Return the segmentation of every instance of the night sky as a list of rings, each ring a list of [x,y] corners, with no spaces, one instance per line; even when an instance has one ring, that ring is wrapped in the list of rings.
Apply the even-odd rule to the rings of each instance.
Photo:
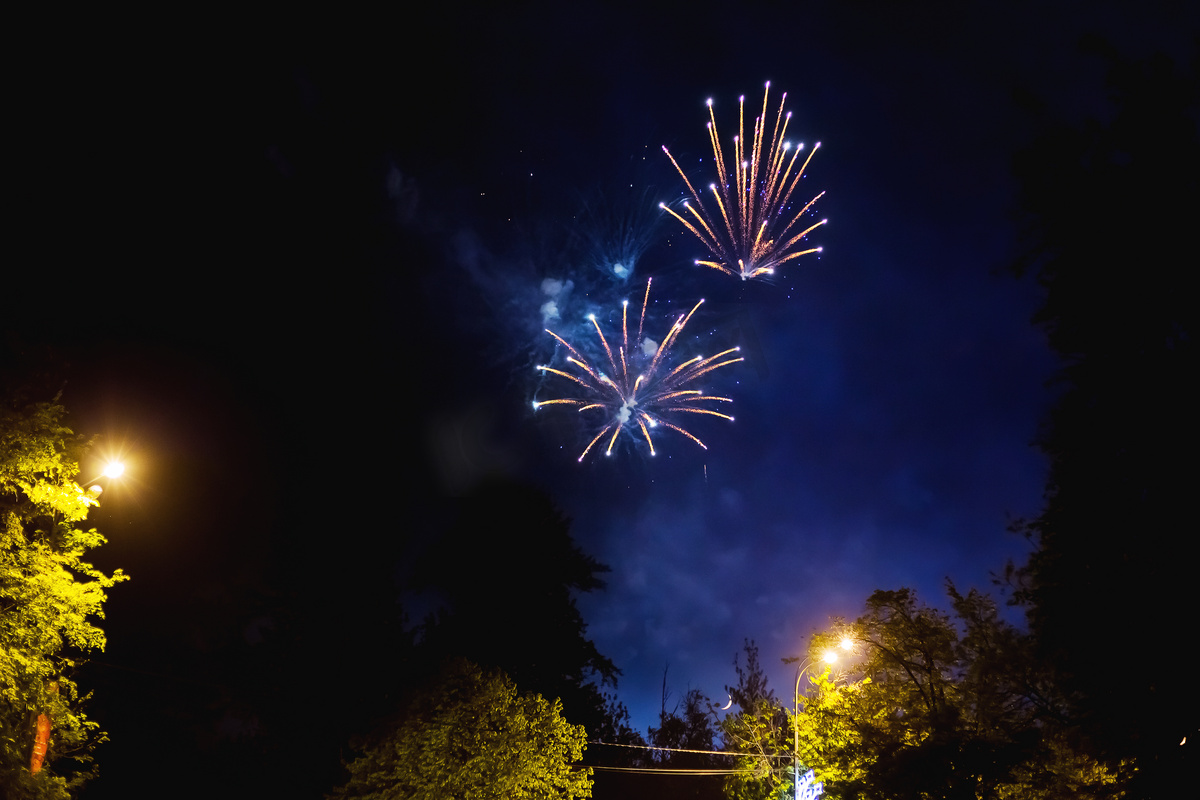
[[[404,591],[413,551],[461,497],[490,475],[539,486],[570,519],[579,547],[609,567],[606,590],[578,598],[592,640],[622,671],[617,691],[641,731],[657,721],[664,668],[674,697],[693,687],[721,700],[744,639],[756,640],[777,692],[789,697],[794,673],[780,663],[833,615],[855,618],[872,590],[912,587],[930,604],[944,604],[944,580],[981,588],[1030,546],[1006,527],[1040,510],[1048,464],[1031,444],[1054,397],[1055,358],[1032,321],[1040,289],[1007,270],[1022,251],[1013,157],[1050,124],[1106,118],[1105,63],[1079,46],[1098,36],[1129,60],[1164,51],[1183,65],[1194,52],[1197,13],[1177,3],[853,4],[691,6],[672,12],[590,3],[431,9],[427,18],[175,21],[145,42],[114,21],[52,41],[9,102],[20,145],[8,154],[22,204],[2,295],[8,351],[60,369],[73,426],[129,460],[129,479],[111,487],[93,520],[110,541],[95,560],[133,575],[109,595],[109,650],[94,659],[153,692],[213,691],[222,726],[194,732],[197,747],[245,734],[250,710],[220,710],[219,688],[238,663],[220,654],[252,646],[289,609],[337,608],[351,627],[358,581],[389,577],[415,623],[428,600]],[[677,350],[690,356],[731,341],[747,359],[706,378],[705,386],[733,398],[734,423],[704,418],[688,426],[709,449],[667,432],[656,437],[657,457],[636,445],[575,460],[592,436],[565,410],[531,408],[555,392],[534,370],[555,352],[543,329],[544,280],[564,282],[554,331],[591,347],[587,312],[604,319],[626,298],[636,302],[652,276],[651,333],[705,298]],[[791,262],[769,281],[745,283],[692,265],[704,248],[656,207],[686,190],[661,148],[664,144],[703,186],[713,178],[705,101],[711,97],[722,137],[733,134],[739,94],[756,110],[769,79],[773,110],[785,90],[793,140],[822,143],[799,190],[829,222],[809,237],[823,252]],[[190,723],[146,717],[110,729],[92,797],[115,791],[136,771],[133,740]],[[623,220],[638,258],[626,281],[607,268]],[[96,667],[97,686],[127,686]]]

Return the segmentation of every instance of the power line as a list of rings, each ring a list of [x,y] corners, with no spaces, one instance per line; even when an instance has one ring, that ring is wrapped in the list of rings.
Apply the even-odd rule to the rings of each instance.
[[[779,755],[757,754],[733,751],[719,751],[675,748],[647,745],[638,745],[619,743],[611,743],[597,741],[586,743],[592,745],[597,745],[673,752],[719,755],[733,757],[744,756],[762,758],[771,758],[793,760],[793,755]]]
[[[648,774],[684,775],[694,776],[715,775],[730,775],[739,774],[740,770],[728,769],[669,769],[655,768],[599,766],[593,765],[589,767],[595,771],[615,771]]]
[[[650,750],[656,750],[670,752],[676,752],[719,755],[729,756],[744,755],[727,751],[702,750],[674,748],[646,745],[636,745],[620,743],[610,743],[597,741],[595,742],[588,742],[589,745],[598,745]]]

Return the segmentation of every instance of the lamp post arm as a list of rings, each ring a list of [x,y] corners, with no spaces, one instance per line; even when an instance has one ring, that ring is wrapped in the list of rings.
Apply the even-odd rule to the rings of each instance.
[[[806,658],[799,666],[795,685],[794,694],[793,718],[794,748],[793,752],[795,797],[799,797],[800,783],[800,772],[798,730],[799,719],[798,714],[798,707],[799,687],[802,676],[813,664],[811,658]]]

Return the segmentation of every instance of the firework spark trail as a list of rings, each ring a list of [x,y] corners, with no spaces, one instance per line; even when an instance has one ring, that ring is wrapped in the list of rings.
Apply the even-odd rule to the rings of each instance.
[[[727,171],[724,151],[719,140],[711,98],[708,102],[710,120],[707,124],[719,181],[709,186],[717,214],[711,211],[666,146],[662,148],[683,179],[695,203],[684,201],[686,217],[660,202],[660,207],[672,215],[703,243],[715,260],[696,260],[697,265],[713,268],[743,280],[771,274],[783,264],[807,254],[821,251],[821,246],[795,250],[810,232],[827,223],[824,219],[798,232],[793,232],[800,220],[823,195],[823,190],[793,215],[790,209],[791,198],[813,155],[820,146],[819,141],[796,170],[796,164],[803,145],[793,148],[784,138],[792,112],[783,113],[787,94],[782,95],[769,140],[765,133],[770,82],[764,93],[762,112],[756,119],[748,153],[744,133],[744,96],[740,98],[738,135],[734,137],[733,175]]]
[[[648,353],[652,343],[642,339],[650,286],[648,279],[638,324],[634,350],[630,350],[628,332],[628,300],[622,306],[621,342],[616,355],[594,316],[589,317],[596,330],[614,377],[596,369],[577,349],[553,331],[545,330],[570,353],[565,360],[574,371],[538,365],[539,372],[558,376],[575,384],[580,396],[567,396],[532,403],[535,410],[548,405],[571,405],[580,411],[604,414],[603,426],[579,456],[580,463],[597,443],[608,435],[606,455],[610,455],[623,430],[636,437],[638,431],[648,444],[652,455],[656,453],[650,430],[661,426],[680,433],[707,450],[702,440],[663,415],[690,414],[715,416],[732,421],[734,417],[706,407],[705,403],[731,403],[731,398],[708,395],[688,385],[714,370],[744,360],[740,356],[730,357],[740,349],[735,347],[707,357],[697,356],[665,371],[670,349],[682,333],[688,322],[704,301],[700,300],[690,311],[678,317],[661,344]],[[645,369],[635,375],[631,368],[645,364]]]

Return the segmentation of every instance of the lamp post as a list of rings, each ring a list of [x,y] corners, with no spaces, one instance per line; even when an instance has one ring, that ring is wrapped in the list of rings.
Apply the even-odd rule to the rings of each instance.
[[[794,766],[795,800],[800,800],[800,765],[798,747],[798,702],[800,681],[804,673],[816,663],[811,656],[805,658],[801,663],[798,670],[794,693],[793,725],[794,735]],[[834,664],[838,658],[838,653],[831,648],[822,653],[821,662],[828,665]],[[843,638],[840,643],[841,648],[848,651],[853,647],[853,642],[848,638]]]
[[[794,780],[795,788],[794,797],[798,799],[800,795],[800,770],[798,734],[798,702],[800,681],[805,672],[815,664],[811,657],[806,657],[798,668],[794,692],[793,724],[794,736]],[[827,651],[822,658],[822,662],[831,664],[836,661],[837,654],[833,651]]]

